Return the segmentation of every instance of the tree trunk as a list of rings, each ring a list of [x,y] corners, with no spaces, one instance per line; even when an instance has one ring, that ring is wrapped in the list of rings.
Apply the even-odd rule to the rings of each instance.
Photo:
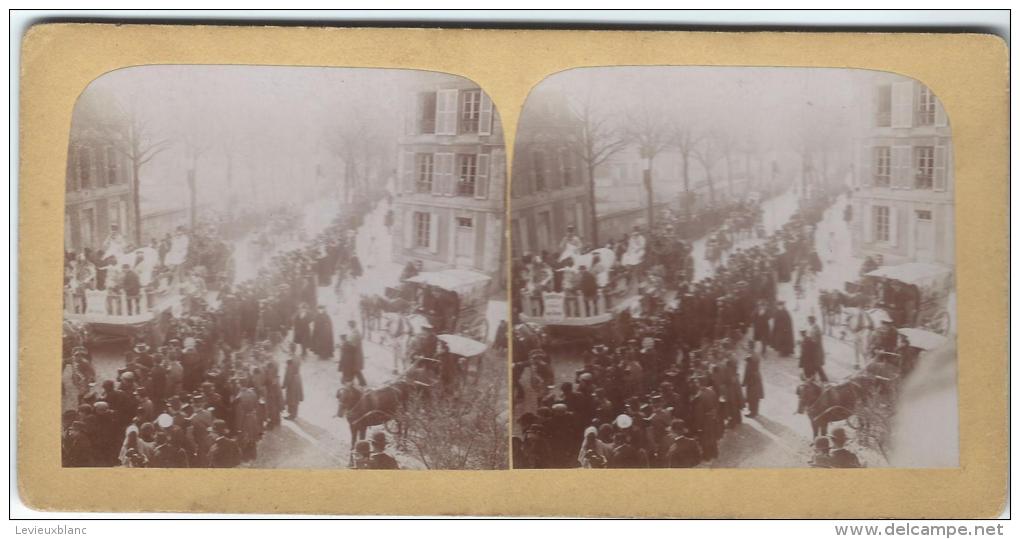
[[[133,211],[133,234],[136,245],[141,246],[142,245],[140,195],[140,168],[137,160],[132,160],[132,170],[131,191]]]
[[[690,220],[691,214],[691,208],[692,200],[689,181],[689,152],[681,154],[683,155],[683,179],[684,195],[685,199],[684,204],[685,206],[686,218]]]
[[[236,200],[233,189],[233,176],[232,172],[233,168],[233,159],[232,154],[228,153],[227,156],[227,164],[226,177],[228,193],[228,202],[227,213],[229,220],[233,220],[234,207]]]
[[[727,180],[729,196],[732,199],[734,195],[733,178],[733,164],[731,154],[727,153],[725,158],[726,162],[727,172]]]
[[[189,221],[191,230],[195,229],[197,222],[197,204],[196,181],[196,174],[195,169],[190,169],[187,173],[187,183],[189,190],[189,199],[190,217]]]
[[[595,180],[594,171],[595,167],[589,164],[588,169],[589,176],[588,181],[588,196],[590,219],[590,224],[592,243],[594,248],[600,247],[599,238],[599,227],[597,211],[597,207],[595,193]]]
[[[647,219],[649,233],[652,229],[654,220],[654,206],[653,183],[653,165],[654,157],[648,157],[648,167],[645,179],[645,183],[647,198]]]

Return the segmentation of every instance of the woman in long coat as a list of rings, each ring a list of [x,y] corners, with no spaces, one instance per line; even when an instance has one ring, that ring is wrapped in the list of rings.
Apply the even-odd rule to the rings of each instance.
[[[300,373],[300,363],[294,359],[288,359],[287,363],[285,376],[283,382],[283,388],[286,394],[286,402],[288,414],[287,419],[293,420],[297,418],[300,401],[303,401],[303,385]]]
[[[760,367],[760,360],[758,356],[752,352],[745,359],[746,363],[744,372],[743,383],[745,390],[745,399],[747,403],[749,411],[747,417],[755,417],[758,415],[759,401],[764,398],[764,389]]]
[[[772,341],[771,346],[777,350],[782,357],[788,357],[793,354],[794,348],[794,339],[792,321],[789,311],[787,311],[783,302],[779,302],[773,316]]]
[[[313,352],[321,359],[333,359],[335,347],[332,321],[324,306],[319,306],[312,325],[311,342],[310,346]]]

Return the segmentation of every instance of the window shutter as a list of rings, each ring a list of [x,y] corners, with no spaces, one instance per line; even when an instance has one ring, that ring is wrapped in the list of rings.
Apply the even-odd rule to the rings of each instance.
[[[456,128],[458,97],[458,90],[454,89],[452,90],[441,90],[437,92],[436,110],[436,134],[443,135],[456,135]]]
[[[444,196],[447,190],[445,183],[447,180],[447,158],[452,154],[444,153],[437,153],[433,155],[432,186],[431,194],[435,196]]]
[[[400,213],[399,217],[403,220],[404,242],[403,249],[406,251],[413,249],[415,247],[414,226],[414,222],[415,212],[408,209]]]
[[[874,176],[876,172],[876,164],[873,159],[875,151],[875,147],[868,145],[864,145],[861,150],[859,168],[859,178],[858,185],[864,187],[868,187],[872,185]]]
[[[477,154],[477,169],[475,181],[475,191],[474,196],[478,199],[486,199],[488,195],[488,190],[490,159],[489,154]]]
[[[864,241],[867,245],[873,242],[873,238],[875,226],[871,204],[865,202],[863,205],[863,219],[861,220],[863,227]]]
[[[416,135],[418,132],[418,120],[422,115],[419,109],[424,104],[420,94],[416,93],[410,93],[405,104],[404,119],[404,127],[405,135]]]
[[[493,105],[488,95],[483,91],[481,91],[479,122],[479,135],[489,135],[492,133],[493,115]]]
[[[910,81],[896,83],[892,85],[892,115],[891,124],[893,128],[902,127],[911,127],[912,123],[912,113],[913,89],[914,83]]]
[[[888,206],[889,224],[889,244],[895,248],[898,244],[898,212],[896,207],[890,205]]]
[[[415,152],[406,150],[402,152],[402,158],[401,162],[403,183],[403,192],[408,193],[413,193],[415,190],[416,172],[416,165]]]
[[[940,142],[940,145],[935,146],[934,152],[934,170],[933,189],[936,191],[945,191],[947,187],[948,169],[948,148]]]
[[[892,147],[891,161],[892,169],[891,187],[895,188],[906,189],[911,187],[910,183],[912,182],[911,150],[910,146],[901,145]]]
[[[948,119],[940,99],[936,98],[935,101],[935,125],[942,127],[948,126]]]
[[[434,212],[429,212],[429,251],[434,254],[438,253],[439,219],[439,215]]]

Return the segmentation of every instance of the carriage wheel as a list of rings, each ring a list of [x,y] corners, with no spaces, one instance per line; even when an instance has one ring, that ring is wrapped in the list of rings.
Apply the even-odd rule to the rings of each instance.
[[[937,333],[944,336],[949,336],[951,322],[949,313],[946,311],[941,311],[931,323],[932,329]]]
[[[487,319],[482,319],[476,327],[477,336],[479,337],[478,340],[482,342],[487,342],[488,338],[489,330],[489,323]]]
[[[868,421],[864,415],[862,415],[855,410],[851,415],[849,415],[845,421],[847,426],[859,432],[867,430],[868,426]]]
[[[396,418],[391,416],[386,421],[383,425],[385,431],[390,434],[395,436],[400,434],[400,423]]]

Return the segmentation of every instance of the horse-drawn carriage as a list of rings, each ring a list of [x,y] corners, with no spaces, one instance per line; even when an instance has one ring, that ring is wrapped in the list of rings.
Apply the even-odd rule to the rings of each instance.
[[[846,314],[847,328],[855,334],[855,352],[860,355],[867,350],[866,364],[846,379],[838,383],[823,385],[811,380],[805,381],[798,389],[800,410],[808,415],[814,435],[825,434],[828,423],[845,420],[847,425],[858,431],[858,439],[883,451],[898,401],[899,388],[903,378],[915,370],[915,364],[928,354],[952,346],[951,296],[953,283],[952,271],[948,268],[934,264],[916,262],[894,266],[883,266],[865,274],[859,283],[848,283],[842,304],[851,308]],[[891,322],[897,329],[890,337],[905,338],[894,350],[890,345],[872,346],[878,334],[874,329],[882,322]]]
[[[912,262],[893,266],[883,266],[866,274],[856,288],[869,300],[871,305],[885,309],[890,315],[895,326],[901,328],[921,328],[943,335],[948,335],[953,329],[950,305],[954,282],[952,270],[947,267],[931,263]]]
[[[405,280],[402,287],[401,297],[415,297],[419,313],[428,318],[431,325],[440,332],[465,336],[478,341],[489,342],[489,325],[487,317],[490,277],[477,272],[461,269],[447,269],[438,271],[423,272]]]

